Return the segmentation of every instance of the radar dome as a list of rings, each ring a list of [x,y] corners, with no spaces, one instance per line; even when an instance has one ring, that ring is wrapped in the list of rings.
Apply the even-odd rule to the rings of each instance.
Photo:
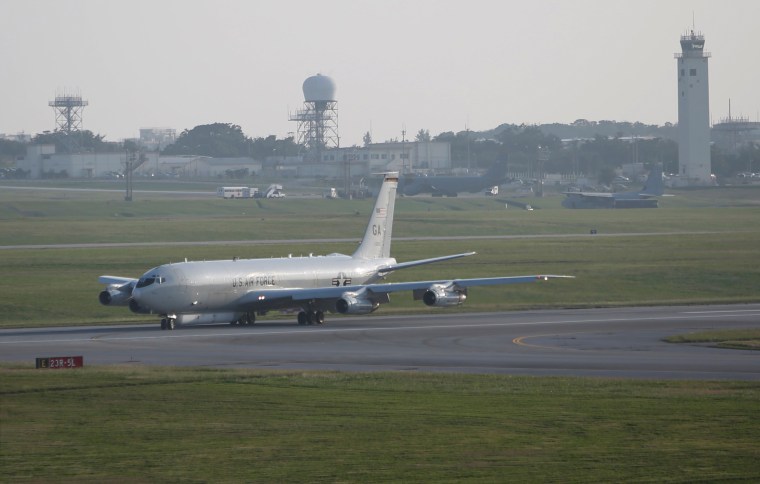
[[[329,77],[318,74],[306,79],[303,84],[303,91],[306,102],[335,101],[335,89],[336,89],[334,81]]]

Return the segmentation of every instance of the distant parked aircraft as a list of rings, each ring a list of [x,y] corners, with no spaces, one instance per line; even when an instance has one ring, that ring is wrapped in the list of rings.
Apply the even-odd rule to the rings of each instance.
[[[652,169],[641,191],[609,193],[585,192],[563,192],[567,198],[561,204],[566,208],[588,209],[603,208],[658,208],[658,201],[656,197],[663,196],[664,186],[662,179],[662,164],[655,164]]]
[[[399,184],[399,190],[401,194],[409,196],[425,193],[430,193],[434,196],[443,196],[456,197],[459,192],[468,192],[473,193],[482,192],[486,189],[502,184],[506,179],[506,173],[507,169],[506,162],[495,162],[483,176],[441,176],[407,175],[402,177]]]
[[[411,291],[415,300],[421,300],[428,306],[443,307],[456,306],[465,302],[469,287],[533,282],[568,276],[538,275],[465,279],[447,279],[412,282],[378,283],[393,271],[473,255],[471,252],[399,263],[389,256],[398,174],[392,173],[385,176],[362,241],[353,255],[332,254],[327,256],[291,257],[268,259],[236,259],[166,264],[149,270],[138,279],[103,275],[98,280],[107,287],[100,293],[99,300],[104,305],[127,306],[134,312],[160,314],[162,329],[175,329],[175,324],[194,323],[212,323],[253,324],[256,315],[275,309],[299,308],[298,324],[323,324],[325,311],[349,314],[368,314],[389,301],[389,294],[398,291]]]

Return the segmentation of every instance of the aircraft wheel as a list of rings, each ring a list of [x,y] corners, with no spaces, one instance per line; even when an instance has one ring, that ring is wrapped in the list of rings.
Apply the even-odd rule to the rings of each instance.
[[[252,325],[254,325],[256,321],[256,314],[252,312],[253,313],[247,313],[246,318],[246,320],[247,324]]]
[[[174,330],[175,328],[176,320],[173,318],[167,318],[167,329],[170,330]]]
[[[315,314],[315,323],[320,325],[324,324],[325,319],[324,318],[324,312],[322,311],[317,311]]]
[[[166,330],[167,328],[167,322],[166,318],[162,318],[160,323],[161,329],[162,330]]]
[[[297,321],[298,320],[298,325],[303,325],[307,324],[307,319],[306,312],[302,311],[298,313]]]
[[[314,312],[312,311],[307,311],[306,314],[306,321],[308,325],[312,325],[314,324],[315,316]]]

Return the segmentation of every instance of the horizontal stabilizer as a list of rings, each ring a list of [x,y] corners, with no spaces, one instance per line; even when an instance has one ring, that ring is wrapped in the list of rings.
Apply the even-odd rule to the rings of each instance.
[[[468,256],[475,255],[477,252],[468,252],[464,253],[451,255],[438,257],[395,264],[390,266],[385,267],[378,269],[378,274],[386,274],[393,271],[422,265],[444,261]]]

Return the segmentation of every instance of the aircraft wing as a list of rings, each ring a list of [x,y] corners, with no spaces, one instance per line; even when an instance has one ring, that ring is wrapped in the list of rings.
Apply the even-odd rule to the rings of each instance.
[[[671,197],[675,195],[669,194],[659,194],[661,195],[645,193],[639,193],[640,197],[650,198],[655,197]]]
[[[100,284],[109,285],[123,285],[132,283],[137,282],[138,279],[121,277],[115,276],[104,275],[100,276],[98,280]]]
[[[239,303],[243,305],[261,303],[274,300],[289,299],[293,301],[338,299],[346,293],[352,293],[363,294],[369,297],[373,295],[386,295],[393,292],[425,290],[435,285],[441,285],[453,290],[462,290],[470,287],[538,282],[556,278],[574,278],[574,276],[558,275],[529,275],[523,276],[437,280],[360,285],[344,286],[335,286],[316,288],[301,288],[267,289],[257,290],[247,293]]]
[[[551,278],[574,278],[574,276],[556,275],[529,275],[525,276],[517,276],[463,279],[455,279],[431,281],[402,282],[398,283],[374,284],[363,286],[367,291],[375,293],[389,293],[394,292],[427,289],[433,285],[442,285],[454,289],[465,289],[470,287],[483,286],[514,284],[545,281]]]
[[[562,192],[562,194],[567,195],[571,195],[583,197],[602,198],[613,198],[613,193],[595,192]]]

